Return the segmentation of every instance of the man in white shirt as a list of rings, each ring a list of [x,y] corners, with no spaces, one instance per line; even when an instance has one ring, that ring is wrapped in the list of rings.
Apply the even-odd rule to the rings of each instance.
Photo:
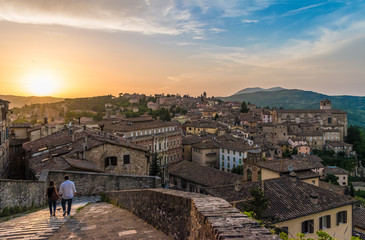
[[[66,212],[68,217],[70,214],[72,202],[73,196],[74,198],[74,193],[76,193],[75,185],[74,182],[70,181],[68,175],[65,175],[64,177],[65,181],[60,185],[59,194],[62,195],[62,199],[61,203],[63,210],[63,216],[67,215],[66,214]],[[66,202],[68,203],[67,212],[66,211]]]

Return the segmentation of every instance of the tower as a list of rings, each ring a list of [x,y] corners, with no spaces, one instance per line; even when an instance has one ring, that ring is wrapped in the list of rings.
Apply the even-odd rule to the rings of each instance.
[[[331,109],[331,101],[328,99],[323,99],[325,100],[321,100],[320,103],[320,109],[323,110]]]

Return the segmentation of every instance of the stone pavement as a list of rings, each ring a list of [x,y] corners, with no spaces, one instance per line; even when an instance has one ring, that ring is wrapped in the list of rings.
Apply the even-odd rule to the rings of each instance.
[[[132,239],[156,239],[160,240],[169,239],[162,231],[158,230],[133,214],[126,210],[107,203],[101,202],[103,203],[93,203],[86,206],[82,210],[67,221],[59,230],[54,233],[50,239],[54,240],[63,239]]]
[[[10,220],[2,223],[0,223],[0,240],[31,239],[47,239],[56,231],[66,222],[71,219],[62,217],[62,210],[56,212],[56,217],[50,217],[48,206],[47,208],[19,217]],[[95,202],[100,201],[100,196],[92,197],[75,197],[73,203],[72,207],[71,216],[73,216],[78,208],[84,206],[89,202]],[[57,206],[57,208],[61,208],[60,202]]]

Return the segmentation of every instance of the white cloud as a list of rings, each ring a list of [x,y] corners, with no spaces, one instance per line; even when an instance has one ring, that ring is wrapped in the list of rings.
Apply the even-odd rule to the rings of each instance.
[[[135,0],[131,1],[106,1],[106,2],[94,0],[84,1],[77,1],[65,0],[61,1],[51,0],[47,1],[37,0],[28,1],[24,0],[11,0],[13,1],[0,0],[0,20],[19,23],[36,24],[63,25],[73,27],[111,31],[129,31],[147,34],[160,34],[177,35],[185,33],[198,34],[202,32],[204,24],[191,19],[191,13],[187,10],[180,10],[175,7],[174,1],[170,0],[139,1]]]
[[[256,23],[260,21],[258,20],[252,20],[246,19],[241,22],[246,23]]]
[[[317,7],[321,6],[328,3],[329,2],[322,2],[324,3],[315,4],[303,7],[298,9],[292,10],[281,16],[286,16],[293,15],[295,14],[303,11],[306,10]]]

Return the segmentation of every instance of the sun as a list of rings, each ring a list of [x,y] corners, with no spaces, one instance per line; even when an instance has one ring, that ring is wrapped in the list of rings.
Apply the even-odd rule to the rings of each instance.
[[[27,85],[28,91],[29,91],[33,94],[40,96],[44,96],[52,94],[54,94],[58,89],[60,81],[58,76],[54,72],[47,70],[40,70],[29,73],[27,76],[26,74],[25,80]]]

